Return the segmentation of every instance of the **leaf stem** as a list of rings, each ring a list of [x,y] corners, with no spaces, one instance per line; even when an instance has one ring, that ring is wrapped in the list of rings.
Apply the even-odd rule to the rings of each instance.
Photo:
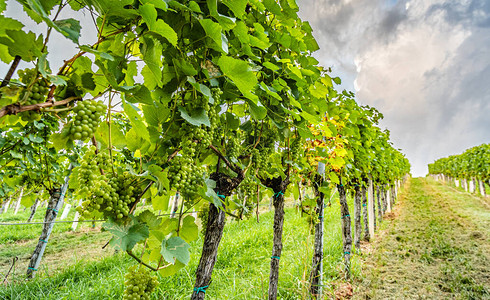
[[[126,252],[129,256],[133,258],[141,264],[145,266],[155,272],[166,267],[170,265],[171,264],[163,266],[159,267],[156,268],[144,262],[139,258],[133,254],[131,250],[127,250]]]

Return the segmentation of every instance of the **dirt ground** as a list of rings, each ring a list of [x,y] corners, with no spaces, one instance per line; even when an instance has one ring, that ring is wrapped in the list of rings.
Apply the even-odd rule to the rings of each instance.
[[[429,179],[415,178],[408,183],[393,212],[385,218],[381,230],[377,232],[375,239],[364,252],[363,282],[354,282],[353,299],[490,299],[490,218],[489,199],[469,194]]]

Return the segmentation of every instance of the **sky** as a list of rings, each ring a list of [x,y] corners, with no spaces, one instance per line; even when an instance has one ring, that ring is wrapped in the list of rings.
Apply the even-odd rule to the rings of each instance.
[[[297,0],[300,10],[299,15],[304,21],[309,21],[320,48],[314,55],[324,67],[332,67],[333,75],[342,78],[341,88],[355,92],[359,103],[376,107],[385,116],[379,126],[389,129],[395,148],[401,149],[410,161],[413,176],[425,176],[428,164],[441,157],[461,153],[468,148],[485,143],[490,143],[490,0]],[[76,53],[75,45],[55,31],[51,36],[52,44],[61,46],[49,51],[52,70],[57,70],[62,63],[59,57],[66,59]],[[74,16],[67,14],[60,18],[74,17],[82,22],[81,44],[94,43],[90,15]],[[6,15],[17,18],[24,14],[16,1],[8,0]],[[25,29],[40,33],[46,31],[45,27],[24,21]],[[9,66],[0,62],[0,74],[5,74]]]
[[[358,103],[376,107],[385,116],[379,126],[389,129],[394,146],[402,150],[410,161],[413,176],[426,176],[428,164],[441,157],[461,153],[468,148],[490,142],[490,0],[410,0],[296,0],[300,9],[299,15],[305,21],[309,21],[320,48],[314,55],[324,67],[332,67],[333,75],[342,78],[342,88],[355,92]]]

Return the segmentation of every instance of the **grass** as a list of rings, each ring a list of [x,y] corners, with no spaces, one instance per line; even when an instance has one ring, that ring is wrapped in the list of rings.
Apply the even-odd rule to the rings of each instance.
[[[209,299],[265,299],[267,294],[272,235],[273,211],[261,214],[259,223],[254,219],[242,221],[228,221],[218,253],[217,263],[214,269],[212,282],[206,293]],[[106,256],[97,261],[83,260],[63,268],[57,272],[51,272],[47,269],[32,281],[22,282],[22,276],[10,279],[17,283],[0,288],[0,299],[116,299],[123,294],[123,275],[128,267],[134,263],[127,255],[119,254],[111,255],[105,250]],[[279,283],[279,299],[293,299],[306,298],[308,294],[308,281],[314,237],[310,234],[310,224],[292,207],[286,209]],[[332,295],[336,282],[340,281],[342,276],[342,242],[340,222],[340,207],[337,201],[333,201],[331,207],[325,210],[325,227],[324,272],[325,294]],[[172,277],[159,277],[160,285],[152,296],[153,299],[182,299],[189,298],[192,292],[202,244],[202,236],[191,247],[191,263]],[[354,255],[352,259],[353,278],[359,278],[361,271],[361,262],[358,255]],[[85,235],[64,240],[65,248],[58,249],[60,255],[76,246],[75,242]],[[93,233],[93,238],[99,241],[105,241]],[[352,212],[352,199],[349,203]]]
[[[50,265],[47,271],[51,272],[64,267],[68,264],[73,264],[81,257],[92,255],[94,245],[105,243],[110,236],[106,233],[100,233],[99,226],[93,229],[91,223],[79,223],[77,231],[73,232],[71,228],[72,223],[56,223],[53,228],[48,247],[46,249],[43,263]],[[37,243],[42,230],[43,224],[28,224],[24,225],[16,225],[10,226],[0,225],[0,275],[7,273],[15,256],[19,259],[16,263],[16,267],[13,271],[10,276],[14,276],[24,274],[31,255]],[[0,223],[25,223],[30,214],[30,209],[20,210],[16,215],[12,209],[0,215]],[[33,218],[32,222],[43,222],[46,208],[38,208]],[[65,220],[73,220],[75,213],[73,207]]]
[[[42,230],[42,224],[34,224],[30,225],[18,225],[15,229],[11,226],[0,226],[0,244],[6,244],[14,242],[33,239],[39,236]],[[6,213],[0,215],[0,223],[9,223],[26,222],[30,214],[30,209],[25,209],[27,210],[20,209],[15,216],[14,211],[11,207]],[[61,223],[55,225],[53,233],[57,233],[69,231],[72,224],[70,223]],[[39,207],[36,212],[32,221],[33,222],[43,222],[46,209]],[[73,208],[72,208],[66,220],[70,220],[73,219],[75,213]]]
[[[462,192],[429,179],[416,178],[412,180],[408,193],[404,194],[394,212],[398,217],[384,224],[384,232],[379,236],[374,244],[374,254],[368,258],[371,262],[365,277],[357,289],[356,299],[416,299],[420,298],[435,299],[490,299],[490,279],[487,274],[490,269],[490,245],[487,240],[490,233],[490,212],[484,198]]]

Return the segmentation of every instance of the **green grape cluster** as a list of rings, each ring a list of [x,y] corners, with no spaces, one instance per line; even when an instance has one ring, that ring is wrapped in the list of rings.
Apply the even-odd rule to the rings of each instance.
[[[238,188],[237,194],[241,197],[241,201],[239,202],[243,203],[243,199],[246,199],[245,206],[246,207],[242,208],[245,212],[245,217],[250,217],[253,212],[253,208],[257,199],[257,183],[254,181],[252,176],[246,176],[242,182],[240,184]]]
[[[198,213],[197,217],[201,220],[201,234],[204,235],[205,235],[208,221],[209,209],[209,205],[205,205],[205,206],[201,208],[201,209]]]
[[[256,198],[256,189],[257,185],[254,181],[251,176],[246,176],[242,182],[240,184],[238,188],[238,193],[243,197],[248,199],[252,199]]]
[[[242,132],[237,132],[235,136],[229,137],[227,145],[227,151],[226,153],[229,158],[238,158],[238,157],[241,153],[242,148],[241,145],[242,140],[241,133]]]
[[[149,270],[143,267],[131,266],[128,271],[125,275],[125,288],[123,296],[123,300],[150,299],[150,295],[157,286],[158,284],[157,276],[151,274]]]
[[[83,218],[89,218],[95,213],[101,213],[105,219],[110,218],[116,220],[121,220],[127,217],[133,204],[136,202],[137,198],[140,193],[140,189],[134,187],[134,178],[126,173],[113,175],[112,171],[102,174],[101,170],[109,170],[108,162],[111,160],[107,154],[95,154],[95,149],[93,148],[86,152],[78,169],[78,180],[80,188],[78,194],[86,200],[77,209],[81,214]]]
[[[189,141],[194,145],[190,145],[198,152],[206,150],[212,142],[211,137],[212,139],[212,130],[208,127],[204,125],[197,127],[185,122],[181,124],[179,135],[183,141],[187,142]]]
[[[48,83],[44,78],[37,79],[38,72],[34,69],[25,69],[23,70],[19,70],[18,73],[21,82],[25,84],[27,87],[23,89],[20,94],[20,100],[24,102],[25,105],[30,105],[45,102],[47,95],[49,91]]]
[[[194,143],[191,141],[183,143],[182,148],[181,155],[175,157],[171,160],[168,172],[168,176],[171,188],[172,188],[180,192],[184,198],[191,198],[193,194],[197,194],[199,189],[203,184],[204,167],[195,164],[195,148],[193,148]]]
[[[219,97],[220,93],[216,90],[222,91],[218,88],[214,88],[215,92],[213,92],[214,98],[215,100],[213,104],[210,104],[205,97],[192,98],[192,93],[188,93],[183,97],[187,100],[189,100],[186,104],[186,108],[191,110],[198,109],[204,109],[208,116],[210,122],[210,126],[202,125],[196,127],[184,121],[181,126],[179,136],[186,140],[196,141],[198,145],[194,147],[199,152],[206,150],[215,139],[215,131],[218,127],[219,115],[220,110],[219,101]]]
[[[18,74],[21,82],[27,86],[22,89],[19,95],[19,102],[24,105],[31,105],[45,102],[47,96],[49,92],[49,85],[48,81],[42,78],[39,79],[37,78],[38,74],[35,69],[26,69],[22,70],[18,70]],[[23,121],[37,120],[41,120],[41,116],[40,112],[30,111],[20,113]]]
[[[100,122],[100,118],[106,110],[106,106],[100,101],[92,100],[86,100],[78,103],[76,107],[72,110],[75,114],[74,120],[68,124],[70,133],[74,140],[84,140],[94,134]]]
[[[210,121],[210,128],[211,140],[215,142],[220,143],[223,135],[223,129],[219,126],[219,121],[221,108],[219,104],[221,101],[221,96],[223,93],[220,88],[213,88],[211,91],[215,100],[213,105],[206,110]]]
[[[290,160],[294,162],[295,161],[299,160],[301,156],[303,153],[303,145],[302,140],[300,137],[296,137],[298,138],[293,139],[290,145]]]
[[[273,128],[263,129],[261,135],[262,135],[259,143],[256,148],[252,149],[252,160],[256,169],[258,170],[259,175],[264,176],[267,171],[268,167],[269,159],[274,152],[276,147],[277,133],[277,129]]]

